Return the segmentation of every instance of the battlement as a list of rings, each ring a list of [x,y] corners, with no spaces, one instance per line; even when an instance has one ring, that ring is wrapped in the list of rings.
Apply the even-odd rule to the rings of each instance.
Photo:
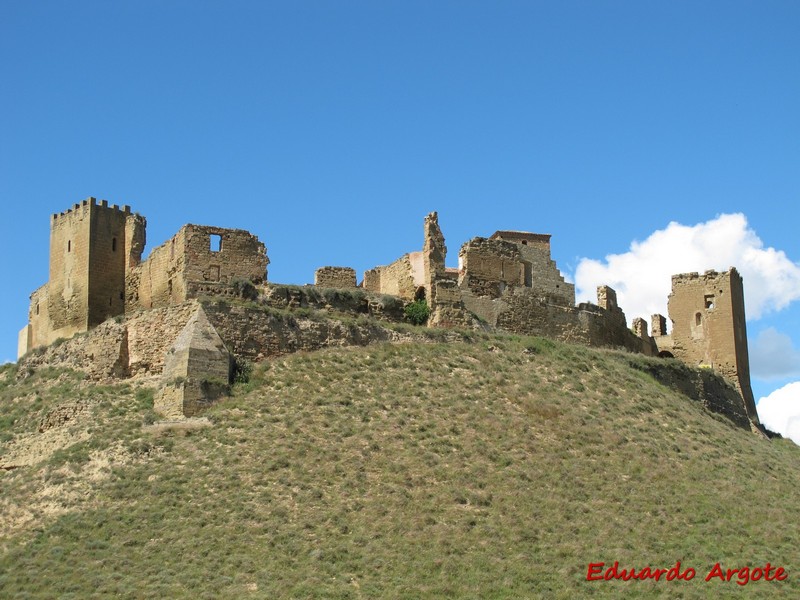
[[[719,272],[713,269],[704,271],[702,275],[698,272],[691,272],[672,275],[671,279],[673,284],[684,282],[691,282],[701,280],[707,281],[721,279],[726,279],[730,277],[741,277],[735,267],[731,267],[728,271]]]
[[[109,207],[107,200],[101,200],[99,205],[95,197],[89,197],[79,203],[75,203],[73,207],[59,213],[53,213],[51,219],[55,221],[62,217],[69,216],[75,214],[79,211],[91,210],[92,208],[109,210],[123,215],[127,215],[131,214],[131,207],[128,205],[119,206],[114,204]]]

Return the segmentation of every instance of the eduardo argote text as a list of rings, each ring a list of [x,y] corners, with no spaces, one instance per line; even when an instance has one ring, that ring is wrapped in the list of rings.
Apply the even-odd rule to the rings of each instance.
[[[588,564],[586,581],[638,580],[673,581],[688,581],[694,579],[697,574],[695,569],[690,567],[682,568],[680,560],[672,568],[652,568],[648,566],[640,569],[632,568],[621,568],[616,560],[611,567],[602,562]],[[742,587],[750,582],[762,580],[772,582],[786,581],[788,574],[783,567],[776,567],[767,562],[765,566],[732,568],[725,568],[717,561],[704,577],[705,582],[719,581],[726,582],[734,581]]]

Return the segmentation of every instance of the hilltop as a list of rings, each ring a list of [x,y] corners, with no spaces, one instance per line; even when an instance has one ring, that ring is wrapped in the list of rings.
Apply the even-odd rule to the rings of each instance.
[[[693,371],[677,362],[523,336],[472,332],[460,341],[374,345],[289,354],[257,365],[248,382],[234,385],[233,394],[195,419],[163,423],[153,411],[153,378],[99,384],[72,370],[43,366],[4,366],[0,372],[0,464],[0,536],[0,594],[4,597],[450,598],[705,597],[798,595],[799,540],[793,524],[800,507],[799,449],[791,442],[758,435],[655,380],[664,370],[679,369],[673,380]],[[693,581],[585,581],[589,563],[618,561],[622,568],[689,566],[698,572]],[[783,582],[703,581],[717,561],[725,568],[782,566],[790,576]]]

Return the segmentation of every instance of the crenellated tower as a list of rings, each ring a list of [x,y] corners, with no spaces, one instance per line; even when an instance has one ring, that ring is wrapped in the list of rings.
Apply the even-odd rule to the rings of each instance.
[[[129,206],[110,205],[104,200],[98,204],[95,198],[87,198],[68,210],[51,216],[50,230],[49,278],[47,283],[32,294],[29,315],[29,325],[20,333],[19,346],[20,355],[32,347],[48,344],[60,337],[68,337],[97,325],[109,318],[125,312],[125,282],[127,270],[139,263],[145,243],[146,220],[140,214],[132,213]]]

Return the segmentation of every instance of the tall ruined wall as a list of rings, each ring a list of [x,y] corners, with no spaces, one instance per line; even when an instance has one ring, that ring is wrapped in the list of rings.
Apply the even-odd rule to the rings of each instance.
[[[524,274],[522,268],[521,254],[517,244],[507,241],[476,237],[463,245],[459,253],[460,286],[475,295],[493,298],[499,298],[508,286],[524,286]]]
[[[255,236],[244,230],[194,225],[188,225],[183,228],[185,232],[184,242],[186,259],[184,277],[188,283],[218,282],[228,284],[238,278],[249,280],[256,284],[266,282],[268,261],[265,245]]]
[[[668,303],[669,316],[673,323],[671,339],[671,351],[673,355],[688,364],[710,367],[735,383],[746,402],[751,418],[757,419],[754,400],[750,384],[743,287],[742,279],[735,268],[725,272],[707,271],[703,274],[693,273],[672,276],[672,290]]]
[[[236,279],[245,279],[257,284],[265,282],[268,260],[265,246],[253,235],[243,230],[193,225],[186,225],[172,238],[151,252],[150,256],[128,274],[126,311],[130,312],[137,309],[159,307],[182,302],[199,295],[214,294],[216,289],[226,287]]]
[[[26,346],[23,351],[22,346],[18,349],[24,354],[28,349],[50,343],[50,337],[52,329],[49,316],[49,285],[45,284],[31,294],[28,319],[28,329],[26,335]]]
[[[398,296],[406,300],[413,300],[418,289],[424,286],[424,261],[422,252],[412,252],[401,257],[389,265],[385,266],[380,266],[365,272],[363,286],[367,291]]]
[[[424,220],[423,231],[424,239],[422,252],[423,282],[428,303],[435,310],[437,299],[437,287],[436,283],[438,279],[446,277],[446,270],[445,263],[447,250],[443,234],[438,223],[438,213],[432,212],[427,215]]]
[[[185,245],[186,226],[169,240],[152,251],[147,259],[134,268],[128,273],[126,281],[126,312],[165,306],[185,301],[187,297],[186,284],[184,274],[186,259]]]
[[[540,297],[548,298],[552,302],[573,306],[575,302],[575,292],[574,285],[567,282],[561,274],[555,262],[551,259],[550,234],[535,234],[526,232],[498,231],[488,239],[509,241],[517,245],[520,253],[520,285],[530,288]]]

